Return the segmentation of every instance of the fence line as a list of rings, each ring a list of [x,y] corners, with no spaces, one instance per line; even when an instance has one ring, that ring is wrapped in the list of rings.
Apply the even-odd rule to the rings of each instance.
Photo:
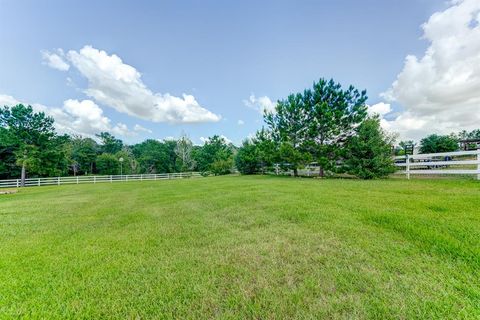
[[[421,174],[428,175],[453,174],[468,175],[476,175],[477,180],[480,180],[480,150],[460,151],[436,153],[399,156],[394,158],[396,167],[405,168],[405,170],[398,171],[397,174],[405,174],[408,180],[412,174],[413,175]],[[468,168],[458,166],[471,166]],[[469,156],[467,160],[466,156]]]
[[[36,186],[59,185],[69,184],[98,183],[111,183],[116,182],[139,181],[145,181],[164,180],[173,179],[194,178],[203,177],[199,172],[185,172],[181,173],[148,174],[126,175],[113,175],[91,176],[75,176],[59,177],[37,178],[31,178],[25,179],[25,187]],[[0,180],[0,188],[10,188],[14,187],[16,188],[21,187],[21,179],[11,179],[7,180]]]

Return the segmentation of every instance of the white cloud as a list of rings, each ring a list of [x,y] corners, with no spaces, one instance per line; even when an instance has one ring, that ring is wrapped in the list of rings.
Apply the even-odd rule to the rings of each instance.
[[[133,67],[125,63],[115,54],[110,55],[106,52],[86,45],[80,51],[70,50],[66,55],[68,60],[88,81],[88,87],[84,92],[90,97],[101,103],[111,107],[120,112],[143,119],[155,122],[184,123],[213,122],[218,121],[222,118],[199,105],[194,96],[185,94],[180,97],[173,96],[168,93],[162,94],[153,92],[141,81],[141,74]]]
[[[61,108],[55,107],[48,107],[42,104],[34,103],[30,105],[37,112],[43,112],[47,115],[53,117],[55,121],[55,128],[60,133],[79,134],[85,136],[93,137],[98,133],[104,131],[108,131],[120,136],[127,137],[134,135],[135,133],[129,130],[125,124],[119,123],[112,125],[110,119],[103,115],[103,110],[91,100],[81,100],[67,99]],[[0,94],[0,105],[7,105],[12,106],[20,103],[29,104],[28,102],[22,102],[11,96]]]
[[[0,107],[8,106],[11,107],[21,103],[21,102],[16,99],[13,97],[8,95],[4,95],[0,94]]]
[[[263,115],[264,111],[273,112],[275,111],[276,103],[271,100],[268,96],[258,97],[258,98],[253,94],[251,95],[250,95],[249,99],[243,100],[244,105],[255,110],[261,114]]]
[[[68,71],[70,67],[70,66],[64,59],[64,53],[62,49],[57,49],[57,53],[53,53],[45,50],[41,52],[43,63],[55,69],[57,69],[61,71]]]
[[[242,120],[238,120],[237,124],[239,125],[243,125],[246,123]]]
[[[391,112],[392,110],[391,105],[387,103],[381,102],[379,103],[370,106],[369,105],[367,110],[370,115],[379,114],[377,115],[383,116]]]
[[[396,102],[405,109],[391,121],[384,121],[386,128],[400,133],[401,137],[418,139],[430,133],[440,133],[445,134],[462,130],[471,130],[480,127],[480,2],[476,0],[453,1],[453,5],[444,11],[433,14],[423,26],[424,36],[430,43],[423,57],[419,58],[412,55],[407,56],[404,67],[389,90],[382,95],[387,101]]]
[[[153,133],[152,132],[152,130],[146,128],[138,124],[137,123],[134,127],[134,131],[139,132]]]

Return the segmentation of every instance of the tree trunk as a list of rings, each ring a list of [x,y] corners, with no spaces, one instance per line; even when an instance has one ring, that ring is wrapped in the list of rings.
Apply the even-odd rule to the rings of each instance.
[[[324,175],[324,170],[323,166],[320,166],[319,169],[319,177],[324,177],[325,173]]]
[[[22,165],[21,174],[21,187],[24,187],[25,186],[26,170],[24,162]]]
[[[298,169],[296,168],[293,169],[294,173],[294,177],[298,177]]]

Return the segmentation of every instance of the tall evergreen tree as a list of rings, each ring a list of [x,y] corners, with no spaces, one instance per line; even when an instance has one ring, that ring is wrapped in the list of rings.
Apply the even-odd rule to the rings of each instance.
[[[307,111],[308,137],[306,144],[309,150],[320,166],[320,176],[324,176],[326,170],[335,170],[336,162],[341,155],[340,151],[346,140],[354,134],[356,127],[366,119],[367,115],[367,109],[366,102],[367,98],[366,91],[360,91],[351,86],[344,90],[341,85],[331,80],[320,79],[319,81],[313,84],[313,88],[305,90],[303,96],[303,102]]]
[[[309,131],[308,121],[309,117],[308,110],[304,104],[304,100],[301,94],[292,94],[285,100],[278,101],[274,112],[267,112],[264,117],[267,124],[270,128],[273,138],[280,147],[281,152],[279,153],[280,161],[286,162],[292,167],[295,176],[298,176],[298,169],[304,160],[308,158],[305,149]]]

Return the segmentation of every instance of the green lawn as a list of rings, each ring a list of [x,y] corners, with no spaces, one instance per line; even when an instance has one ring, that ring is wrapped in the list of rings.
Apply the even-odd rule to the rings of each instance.
[[[0,195],[0,318],[41,318],[45,319],[92,318],[142,319],[155,318],[244,318],[277,319],[293,318],[362,319],[371,318],[480,319],[480,183],[472,180],[407,180],[397,179],[377,181],[300,179],[271,177],[239,177],[232,176],[186,180],[26,188],[17,194]]]

